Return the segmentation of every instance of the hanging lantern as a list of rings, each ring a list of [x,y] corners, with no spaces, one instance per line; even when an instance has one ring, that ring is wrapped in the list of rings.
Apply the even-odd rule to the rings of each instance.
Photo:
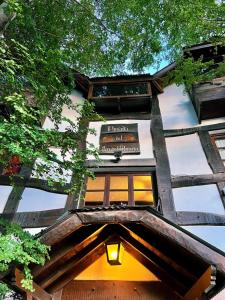
[[[106,250],[107,260],[110,265],[121,265],[122,263],[122,259],[124,251],[124,247],[122,243],[119,241],[111,241],[106,243]]]

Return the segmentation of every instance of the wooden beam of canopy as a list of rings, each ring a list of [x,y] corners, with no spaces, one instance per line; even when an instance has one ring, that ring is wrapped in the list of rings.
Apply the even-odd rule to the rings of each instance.
[[[207,225],[220,226],[224,226],[225,224],[225,216],[223,215],[216,214],[204,212],[181,211],[178,211],[177,214],[177,223],[182,226],[195,225]]]
[[[68,272],[72,269],[79,263],[81,263],[82,259],[87,255],[89,255],[95,251],[95,249],[99,248],[107,238],[104,234],[98,236],[95,240],[91,242],[82,249],[82,250],[72,257],[65,261],[62,261],[61,265],[56,267],[56,268],[51,269],[50,272],[45,272],[44,277],[44,278],[39,281],[39,284],[43,287],[41,288],[46,288],[52,284],[58,279]]]
[[[105,248],[104,243],[101,243],[91,251],[86,254],[86,255],[82,257],[83,258],[70,266],[69,270],[51,284],[47,289],[49,292],[54,293],[60,290],[61,289],[68,283],[72,280],[84,270],[88,267],[96,260],[105,253]]]
[[[61,260],[65,257],[68,259],[74,256],[87,246],[96,240],[98,236],[105,226],[105,225],[100,227],[100,228],[96,230],[96,227],[90,227],[86,228],[88,229],[85,235],[81,235],[83,234],[78,229],[78,233],[76,236],[72,236],[71,240],[65,242],[61,244],[60,245],[57,250],[52,253],[50,251],[50,260],[46,262],[44,266],[37,266],[32,270],[32,274],[34,278],[45,272],[45,271],[53,266],[59,261]]]
[[[24,276],[22,272],[17,268],[16,267],[15,272],[16,284],[18,288],[26,292],[27,294],[27,299],[32,299],[33,296],[36,300],[52,300],[52,295],[48,293],[43,289],[36,283],[33,280],[33,285],[34,291],[32,292],[27,290],[23,287],[21,282],[24,278]]]
[[[153,246],[148,242],[135,233],[129,228],[126,228],[128,227],[122,225],[126,233],[124,233],[128,236],[129,236],[134,239],[142,245],[147,249],[153,253],[158,257],[164,262],[169,265],[170,265],[178,272],[182,274],[190,280],[196,280],[196,277],[185,268],[184,268],[177,263],[176,262],[176,261],[171,259],[168,255],[166,255],[160,251],[160,250]]]
[[[202,299],[201,298],[204,293],[206,293],[215,286],[216,282],[216,270],[214,266],[211,266],[207,268],[207,269],[202,275],[195,283],[186,294],[185,293],[184,300]]]

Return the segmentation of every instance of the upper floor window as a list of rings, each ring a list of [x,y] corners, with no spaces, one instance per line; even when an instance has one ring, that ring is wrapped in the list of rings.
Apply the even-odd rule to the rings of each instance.
[[[217,78],[209,82],[208,82],[197,84],[193,86],[193,96],[192,98],[193,102],[199,121],[206,119],[216,118],[223,117],[225,116],[225,78]]]
[[[115,84],[110,83],[106,84],[95,84],[93,87],[93,97],[102,97],[119,96],[138,95],[149,94],[148,86],[146,82],[142,82],[138,83],[139,82],[135,83]]]
[[[219,153],[225,167],[225,134],[219,134],[217,135],[213,135],[212,137],[215,144],[219,152]]]
[[[123,79],[115,77],[116,78],[111,78],[98,80],[94,81],[90,87],[89,92],[88,99],[95,103],[95,108],[98,113],[113,114],[136,112],[149,113],[151,110],[151,100],[152,92],[151,77],[137,78],[129,78]]]
[[[97,175],[95,179],[88,178],[86,184],[85,205],[102,205],[107,206],[115,204],[138,205],[154,205],[153,179],[152,175],[139,173],[140,174],[107,174]]]

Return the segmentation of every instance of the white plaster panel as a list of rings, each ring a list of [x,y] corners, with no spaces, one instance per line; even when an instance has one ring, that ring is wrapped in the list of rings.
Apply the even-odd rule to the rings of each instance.
[[[197,116],[192,103],[187,93],[185,93],[183,85],[178,86],[174,84],[169,86],[164,89],[164,93],[158,95],[159,103],[160,108],[162,117],[163,125],[164,129],[174,129],[185,128],[194,126],[198,125],[198,121]]]
[[[37,211],[38,211],[54,209],[63,208],[65,205],[67,197],[67,195],[63,194],[52,193],[32,188],[25,188],[24,193],[23,191],[22,197],[19,203],[18,210],[16,211],[20,212]]]
[[[64,105],[62,111],[62,116],[66,117],[67,118],[76,123],[78,116],[79,118],[79,114],[77,111],[70,108],[67,107],[69,106]],[[69,96],[71,100],[73,105],[79,105],[83,103],[84,99],[82,95],[79,91],[75,90],[73,90]],[[43,127],[45,129],[54,129],[54,125],[52,121],[47,117],[44,122]],[[59,126],[59,131],[64,132],[69,125],[69,123],[65,121],[63,121]]]
[[[0,185],[0,213],[4,212],[3,211],[8,198],[12,190],[12,187],[10,186],[4,186]]]
[[[214,183],[209,185],[195,186],[189,187],[185,187],[173,189],[173,194],[174,198],[175,208],[178,211],[191,211],[208,212],[225,215],[225,213],[223,205],[216,185]]]
[[[88,142],[93,144],[98,149],[99,145],[101,126],[107,124],[131,124],[138,123],[138,131],[140,146],[140,155],[124,155],[123,154],[122,159],[135,159],[154,158],[153,152],[152,139],[150,131],[150,120],[109,120],[111,121],[101,122],[90,122],[89,127],[89,128],[94,129],[95,129],[96,133],[96,135],[90,134],[88,135],[87,140]],[[112,159],[112,155],[100,155],[100,158],[106,160],[110,160]],[[89,155],[88,158],[90,160],[94,159],[94,157]]]
[[[206,157],[200,142],[198,134],[193,134],[189,135],[166,138],[166,144],[168,153],[171,172],[172,175],[188,175],[207,174],[211,174],[212,170],[208,164]]]
[[[67,183],[71,182],[72,172],[73,171],[69,170],[62,169],[62,174],[58,174],[56,171],[59,165],[55,162],[52,162],[51,167],[48,174],[42,174],[42,175],[38,177],[38,175],[36,171],[35,170],[35,165],[34,166],[31,177],[33,177],[37,178],[44,180],[48,180],[48,177],[50,177],[56,181],[61,181],[61,180]],[[57,155],[57,159],[63,161],[63,159],[61,153],[60,148],[51,148],[49,149]],[[70,160],[71,156],[71,155],[68,151],[65,156],[65,160]],[[36,158],[35,164],[40,163],[44,162],[42,160],[38,158],[37,160]]]
[[[225,298],[225,287],[224,289],[220,291],[217,295],[210,299],[213,300],[224,300]]]
[[[202,120],[200,125],[210,125],[217,124],[225,122],[225,117],[220,117],[222,118],[216,118],[212,119]]]
[[[201,226],[183,226],[183,228],[189,231],[200,238],[211,244],[221,250],[225,252],[225,226],[203,226],[199,225]]]

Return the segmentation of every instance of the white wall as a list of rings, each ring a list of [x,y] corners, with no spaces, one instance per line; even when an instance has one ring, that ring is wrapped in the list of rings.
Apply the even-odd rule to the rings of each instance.
[[[211,244],[221,250],[225,252],[225,226],[203,226],[199,225],[201,226],[183,226],[183,228],[189,231],[200,238]]]
[[[93,135],[89,134],[87,138],[88,142],[93,144],[97,147],[99,147],[99,143],[100,137],[101,126],[107,124],[129,124],[138,123],[138,131],[140,146],[140,155],[123,155],[122,159],[139,159],[150,158],[154,158],[153,154],[152,137],[151,139],[150,128],[150,120],[110,120],[112,121],[100,122],[90,122],[89,127],[96,130],[96,135]],[[110,160],[112,159],[113,155],[100,155],[101,159]],[[90,160],[95,158],[91,156],[90,156],[87,158]]]
[[[3,211],[8,198],[12,190],[12,186],[4,186],[0,185],[0,213],[4,212]]]
[[[185,187],[173,189],[173,194],[174,198],[175,208],[178,211],[192,211],[207,212],[219,214],[224,215],[225,213],[223,205],[216,184],[209,184],[211,185],[193,186],[189,187]]]
[[[189,135],[166,138],[166,144],[168,153],[171,172],[172,175],[188,175],[207,174],[211,174],[212,170],[208,164],[206,157],[201,145],[198,134],[193,134]]]
[[[79,114],[77,111],[70,109],[65,105],[63,106],[62,115],[65,117],[76,123],[78,116],[79,118]],[[72,103],[73,105],[82,104],[84,100],[83,96],[82,96],[81,92],[77,91],[78,90],[73,90],[71,93],[70,98],[72,101]],[[45,129],[53,129],[54,127],[53,122],[47,117],[44,122],[43,127]],[[60,124],[59,128],[59,132],[60,131],[64,132],[69,125],[69,123],[64,121]]]
[[[188,95],[184,91],[184,86],[177,86],[174,84],[165,88],[163,94],[158,95],[160,110],[161,110],[163,125],[164,129],[174,129],[185,128],[194,126],[198,125],[198,120],[194,108],[190,99]]]
[[[46,210],[62,208],[65,206],[67,195],[63,194],[52,193],[32,188],[25,188],[24,192],[23,192],[21,200],[20,200],[17,212],[39,211]]]

